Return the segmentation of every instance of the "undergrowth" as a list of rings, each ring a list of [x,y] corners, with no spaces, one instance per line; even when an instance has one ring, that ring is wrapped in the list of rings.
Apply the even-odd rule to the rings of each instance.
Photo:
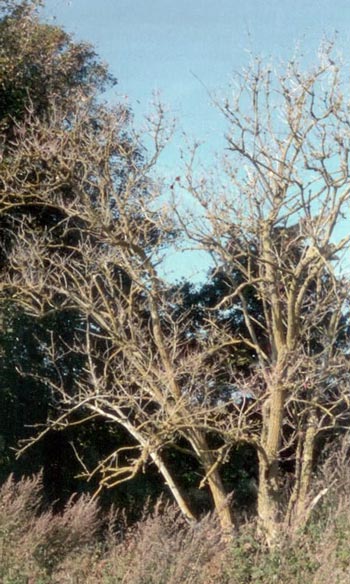
[[[349,584],[350,575],[350,472],[348,477],[338,480],[339,490],[333,489],[314,514],[306,528],[296,533],[285,530],[279,545],[271,552],[258,538],[255,524],[251,521],[242,525],[237,535],[228,544],[222,541],[219,527],[214,517],[208,516],[194,525],[189,525],[172,506],[161,503],[146,513],[137,523],[128,527],[122,515],[113,512],[107,517],[100,512],[98,504],[87,497],[72,498],[60,514],[43,508],[41,477],[25,478],[17,483],[11,476],[0,490],[0,583],[5,584],[179,584],[319,584]]]

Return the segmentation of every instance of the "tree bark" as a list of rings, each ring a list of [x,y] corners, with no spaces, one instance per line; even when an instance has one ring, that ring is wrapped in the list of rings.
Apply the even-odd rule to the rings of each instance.
[[[209,487],[216,513],[217,513],[224,537],[230,537],[235,526],[234,519],[230,506],[227,493],[224,487],[216,460],[207,443],[206,437],[198,431],[192,434],[191,443],[206,474],[205,479]]]
[[[315,441],[317,433],[317,416],[315,411],[310,411],[309,418],[300,451],[300,462],[299,460],[300,470],[296,478],[288,513],[288,523],[294,530],[305,525],[309,517],[308,502],[308,497],[312,476],[312,471],[314,460],[314,455]]]
[[[278,480],[278,464],[276,460],[270,463],[266,460],[266,457],[259,454],[259,477],[258,500],[258,509],[259,529],[268,543],[269,547],[273,547],[278,542],[280,531],[280,492],[275,486]]]
[[[266,538],[268,544],[272,546],[278,538],[279,534],[281,520],[280,516],[281,496],[281,489],[279,473],[279,453],[283,420],[284,405],[285,397],[285,390],[279,384],[270,389],[271,394],[263,409],[263,429],[261,449],[259,453],[259,480],[258,503],[258,512],[260,527]]]
[[[230,536],[235,526],[229,503],[228,496],[224,488],[220,474],[218,469],[215,469],[208,478],[208,484],[213,500],[216,512],[219,518],[220,523],[224,536]]]
[[[159,471],[162,475],[164,479],[166,484],[171,492],[179,508],[188,521],[195,521],[196,519],[191,510],[186,500],[182,494],[179,488],[174,481],[166,466],[157,452],[150,452],[150,456],[152,460],[157,467]]]

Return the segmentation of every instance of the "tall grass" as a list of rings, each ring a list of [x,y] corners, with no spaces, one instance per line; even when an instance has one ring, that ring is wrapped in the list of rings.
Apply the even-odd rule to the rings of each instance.
[[[61,514],[55,514],[50,510],[43,511],[41,475],[30,478],[26,478],[16,483],[11,475],[0,489],[0,582],[4,584],[22,584],[34,583],[59,582],[58,575],[66,565],[72,566],[76,559],[88,555],[93,555],[96,544],[95,538],[101,522],[97,504],[86,497],[70,500]]]
[[[267,549],[256,535],[256,527],[252,521],[243,524],[234,540],[228,544],[223,542],[215,518],[208,516],[195,525],[188,525],[173,507],[160,502],[152,512],[147,511],[138,523],[128,526],[122,516],[114,513],[105,518],[96,504],[87,497],[73,498],[60,514],[43,508],[41,477],[26,478],[16,483],[11,476],[0,490],[0,583],[5,584],[86,584],[298,584],[348,584],[350,580],[350,471],[345,460],[346,453],[341,451],[326,462],[318,489],[327,484],[332,486],[314,511],[306,528],[298,532],[286,530],[279,547],[272,551]]]

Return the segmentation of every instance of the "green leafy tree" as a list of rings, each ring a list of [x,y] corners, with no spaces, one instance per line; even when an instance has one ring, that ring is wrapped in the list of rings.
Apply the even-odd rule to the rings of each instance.
[[[42,3],[35,0],[18,2],[7,0],[0,0],[0,114],[2,134],[5,138],[12,135],[19,122],[25,120],[30,113],[43,120],[49,116],[53,105],[64,107],[69,111],[69,104],[76,101],[90,98],[115,81],[89,44],[74,42],[62,28],[41,22],[37,13]]]

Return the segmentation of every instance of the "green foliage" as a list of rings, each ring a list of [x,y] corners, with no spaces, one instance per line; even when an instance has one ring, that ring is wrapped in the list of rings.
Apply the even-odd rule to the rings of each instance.
[[[20,1],[3,0],[0,9],[0,128],[2,137],[0,171],[5,181],[11,182],[11,200],[1,198],[0,221],[0,271],[6,263],[6,254],[12,245],[20,223],[26,218],[34,229],[43,230],[56,227],[55,237],[61,237],[68,225],[61,223],[65,216],[57,202],[57,197],[65,201],[75,196],[75,190],[81,177],[82,163],[79,159],[83,148],[79,144],[89,137],[95,136],[95,150],[103,140],[102,134],[108,123],[104,118],[106,111],[99,101],[102,92],[116,82],[89,44],[76,42],[61,28],[41,21],[37,12],[38,2],[34,0]],[[131,114],[126,107],[120,105],[120,141],[126,145],[130,141],[126,128]],[[69,235],[65,239],[65,245],[76,243],[84,223],[77,216],[69,225]],[[117,165],[117,154],[114,150],[115,162],[114,178],[122,183],[128,171],[125,165]],[[85,118],[79,122],[83,136],[75,138],[74,131],[78,114],[83,111]],[[44,204],[37,196],[41,189],[49,190]],[[28,142],[16,164],[15,159],[23,143],[25,136]],[[89,195],[93,200],[92,176],[86,176],[89,187]],[[60,140],[63,140],[64,164],[59,160]],[[67,170],[67,162],[72,159],[76,160],[72,169]],[[135,162],[139,154],[134,147],[131,162]],[[84,158],[90,158],[85,151]]]
[[[235,584],[263,584],[275,582],[279,584],[301,584],[305,582],[311,582],[313,577],[320,565],[318,560],[314,557],[309,548],[302,539],[296,542],[285,542],[277,549],[269,551],[257,537],[253,526],[246,526],[245,530],[235,542],[228,553],[228,560],[226,568],[226,578],[225,582]]]
[[[45,384],[37,378],[45,374],[44,357],[41,349],[37,341],[43,333],[41,323],[35,321],[10,304],[3,304],[1,308],[0,349],[0,366],[1,370],[0,385],[0,403],[1,415],[0,420],[1,454],[0,477],[5,477],[11,472],[37,472],[43,459],[42,445],[40,457],[37,448],[35,454],[39,457],[36,465],[33,460],[28,466],[28,459],[24,458],[20,463],[16,463],[13,449],[21,439],[28,438],[33,430],[30,426],[36,423],[44,423],[47,417],[51,400],[50,392]],[[28,375],[30,371],[32,376]]]
[[[53,106],[58,107],[67,104],[73,100],[94,95],[96,90],[101,91],[105,86],[114,82],[107,69],[99,60],[91,46],[85,43],[76,43],[71,40],[70,36],[59,27],[40,22],[36,10],[39,3],[34,1],[14,2],[2,1],[0,27],[0,118],[2,131],[9,132],[15,123],[23,120],[30,112],[43,119],[49,114]]]
[[[10,185],[11,197],[0,200],[0,272],[6,277],[10,270],[7,259],[23,227],[30,225],[33,234],[44,239],[65,257],[72,256],[72,246],[77,250],[84,239],[84,214],[90,219],[101,212],[108,223],[104,227],[107,233],[118,220],[118,199],[130,174],[134,177],[142,160],[138,139],[132,139],[128,130],[130,111],[123,105],[108,109],[99,100],[99,93],[115,81],[89,45],[75,42],[60,28],[41,22],[36,11],[39,4],[35,1],[13,2],[9,0],[1,2],[0,23],[0,121],[3,139],[3,155],[0,168]],[[29,474],[43,467],[46,492],[50,499],[66,499],[72,490],[82,489],[82,483],[74,483],[74,476],[81,470],[75,459],[72,446],[78,450],[87,468],[91,469],[120,445],[130,445],[126,432],[97,418],[80,426],[86,412],[77,413],[72,420],[74,425],[63,434],[51,432],[26,455],[16,462],[12,448],[36,432],[31,426],[44,423],[53,411],[62,413],[62,405],[51,386],[63,380],[65,390],[72,391],[76,380],[84,378],[84,359],[75,351],[66,349],[81,340],[82,330],[88,323],[75,311],[63,308],[62,294],[50,295],[37,321],[14,305],[11,286],[1,307],[0,363],[3,373],[0,383],[0,405],[5,413],[0,422],[0,479],[10,472]],[[147,497],[159,496],[160,486],[151,472],[151,480],[138,479],[127,490],[119,488],[116,498],[138,510]],[[146,196],[149,183],[141,172],[130,211],[133,218],[132,230],[141,221],[144,227],[147,222],[135,200]],[[113,294],[130,285],[130,277],[117,266],[113,266]],[[138,243],[144,248],[158,244],[158,233],[152,224]],[[68,217],[60,203],[74,200],[82,202],[79,211]],[[102,368],[106,347],[101,339],[96,350],[96,366]],[[98,251],[107,247],[102,236],[92,259],[95,268]],[[103,275],[97,274],[97,284],[109,295]],[[53,343],[55,347],[55,358],[50,360],[47,355]],[[86,488],[94,490],[97,485],[94,477]],[[95,234],[90,231],[87,244],[91,244]],[[101,204],[100,181],[103,185],[103,200]],[[99,326],[89,318],[89,326]]]
[[[40,152],[39,156],[27,151],[16,167],[14,160],[23,140],[23,133],[41,144],[46,130],[48,137],[44,147],[50,149],[50,139],[66,134],[71,148],[75,148],[72,115],[84,104],[84,120],[80,122],[83,135],[95,139],[94,148],[99,146],[108,123],[105,109],[97,103],[101,92],[116,82],[89,44],[74,42],[68,34],[60,28],[40,21],[37,9],[42,3],[35,0],[23,1],[0,0],[0,121],[2,140],[1,173],[7,174],[12,186],[21,183],[17,195],[12,191],[10,200],[1,198],[0,219],[0,272],[7,272],[7,254],[16,240],[22,221],[29,221],[37,233],[50,232],[57,239],[64,240],[62,249],[78,242],[83,224],[78,217],[63,224],[64,214],[55,204],[54,195],[65,199],[75,196],[81,168],[78,161],[69,177],[57,157]],[[30,474],[44,467],[45,492],[50,499],[66,500],[72,491],[84,488],[74,477],[81,471],[72,448],[72,443],[80,451],[88,468],[92,468],[121,442],[127,443],[125,433],[97,419],[91,420],[83,427],[79,423],[84,414],[75,418],[75,426],[63,434],[51,432],[17,462],[13,449],[36,432],[60,406],[51,384],[63,379],[66,387],[72,387],[82,372],[85,361],[76,352],[66,350],[81,335],[82,321],[77,311],[62,310],[60,298],[56,298],[57,310],[51,305],[45,315],[35,318],[17,306],[9,290],[0,306],[0,482],[9,472]],[[110,155],[114,157],[113,178],[120,189],[128,171],[128,165],[141,159],[133,146],[130,160],[123,166],[117,162],[118,156],[115,150]],[[47,204],[37,203],[36,190],[55,180],[57,174],[63,174],[58,193],[50,188]],[[120,140],[126,148],[128,143],[127,126],[129,114],[123,106],[120,112]],[[67,144],[64,151],[71,160],[79,159],[82,149],[69,151]],[[46,356],[53,342],[55,346],[55,364]],[[92,178],[88,177],[88,196],[93,199]],[[92,480],[87,488],[96,489],[96,481]]]
[[[251,447],[262,426],[268,365],[275,361],[268,310],[264,314],[263,299],[269,286],[259,288],[261,261],[259,235],[244,233],[243,224],[228,227],[226,253],[236,259],[229,267],[225,262],[199,291],[187,283],[161,295],[154,286],[151,309],[147,299],[155,274],[147,253],[166,245],[173,236],[173,228],[159,226],[157,213],[144,205],[150,183],[144,170],[138,137],[129,133],[130,112],[123,105],[112,110],[98,102],[98,93],[113,80],[88,44],[76,43],[62,29],[39,21],[35,1],[2,2],[0,26],[0,130],[3,137],[3,155],[0,165],[5,195],[0,201],[0,278],[8,276],[6,295],[12,295],[41,319],[36,321],[10,303],[4,305],[0,341],[2,376],[0,383],[0,405],[5,413],[0,428],[0,459],[3,475],[18,468],[10,449],[31,434],[27,426],[65,413],[64,422],[69,428],[64,436],[52,431],[35,451],[35,464],[21,467],[27,473],[43,463],[47,482],[57,490],[50,495],[67,498],[74,474],[73,449],[78,449],[85,466],[86,474],[101,460],[110,461],[113,472],[119,445],[135,447],[127,432],[111,429],[97,415],[80,431],[87,407],[127,430],[130,423],[148,457],[151,446],[161,453],[186,493],[197,488],[204,466],[199,447],[193,449],[198,459],[191,461],[184,452],[194,443],[191,425],[203,425],[203,452],[219,452],[227,440],[227,452],[222,460],[223,496],[234,490],[236,507],[255,504],[254,481],[258,475],[256,452]],[[232,547],[231,577],[240,582],[261,581],[312,575],[318,565],[291,547],[270,553],[244,535]],[[298,225],[281,227],[277,222],[268,236],[286,274],[276,277],[276,296],[283,299],[295,278],[293,270],[308,249],[310,237]],[[322,332],[332,318],[333,306],[329,303],[316,323],[312,323],[300,349],[308,356],[322,355],[326,338]],[[308,279],[300,321],[313,314],[311,307],[329,296],[334,282],[327,275],[318,281]],[[205,404],[201,419],[191,415],[178,429],[169,392],[170,379],[176,380],[176,401],[189,392],[189,407]],[[161,491],[159,485],[142,477],[136,479],[122,500],[135,508]],[[288,409],[282,422],[285,441],[302,420],[308,388],[298,381],[301,409]],[[171,581],[174,558],[169,550],[167,557],[150,556],[150,564],[139,582],[154,581],[156,566],[162,566],[162,578]],[[235,381],[247,389],[241,412],[237,412],[243,430],[234,437]],[[202,353],[204,357],[188,391],[187,384],[194,368],[186,369],[186,357]],[[63,530],[47,545],[61,549],[69,534]],[[163,343],[157,343],[156,330],[169,344],[169,354],[175,355],[169,369]],[[225,333],[230,340],[209,348],[216,331]],[[199,514],[211,508],[205,493],[196,503]],[[162,535],[181,556],[181,543],[173,541],[173,532]],[[258,406],[244,427],[245,404]],[[206,469],[209,484],[216,469],[214,454]],[[289,461],[294,459],[296,446],[288,446],[283,455]],[[132,358],[131,344],[135,354],[146,355],[146,364]],[[347,552],[341,549],[335,556],[341,567]],[[155,440],[160,419],[164,426],[163,438]],[[307,261],[297,279],[301,281],[310,269]],[[260,382],[253,367],[260,354]],[[159,299],[167,299],[157,313],[155,306]],[[159,381],[164,384],[160,391],[152,392]],[[58,560],[46,561],[54,571]],[[193,533],[182,529],[181,535],[191,538]],[[349,422],[339,411],[338,420]],[[106,465],[98,468],[107,477]],[[255,383],[259,391],[251,391],[251,383]],[[161,150],[156,132],[156,151]],[[258,332],[251,334],[251,322]],[[216,414],[206,416],[219,405]]]

